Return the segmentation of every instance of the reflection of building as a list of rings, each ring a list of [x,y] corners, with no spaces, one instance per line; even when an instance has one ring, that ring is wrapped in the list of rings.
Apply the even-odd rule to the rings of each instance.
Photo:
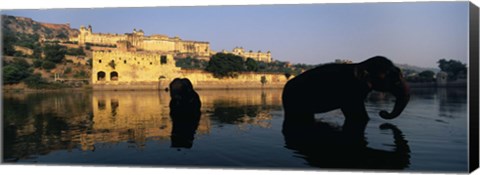
[[[244,47],[235,47],[230,53],[234,54],[242,57],[246,60],[247,58],[251,58],[257,61],[266,62],[268,63],[272,61],[271,54],[271,52],[269,51],[265,53],[260,52],[262,51],[254,52],[251,49],[249,52],[245,52],[243,48]],[[224,53],[229,53],[225,50],[221,51]]]
[[[183,40],[178,37],[171,38],[167,36],[163,35],[158,35],[145,36],[143,30],[138,30],[134,29],[133,33],[119,34],[111,34],[93,33],[91,25],[86,28],[81,26],[79,35],[69,39],[72,41],[78,42],[78,44],[83,45],[88,43],[90,44],[104,46],[116,46],[118,47],[120,43],[131,46],[133,50],[140,51],[149,51],[160,52],[166,54],[170,54],[180,56],[190,56],[202,58],[208,58],[211,52],[210,47],[208,42],[198,41],[187,41]]]
[[[92,133],[83,137],[82,148],[91,149],[92,145],[96,143],[107,143],[127,142],[135,144],[137,148],[142,148],[147,140],[151,140],[170,139],[172,124],[169,114],[169,109],[168,105],[169,101],[168,93],[159,93],[150,91],[148,92],[125,93],[107,92],[95,93],[92,99],[93,121]],[[197,130],[197,134],[204,134],[209,133],[210,127],[210,122],[208,117],[202,116]]]
[[[447,84],[448,78],[448,74],[445,72],[442,71],[438,72],[436,76],[437,84],[438,85],[443,85]]]

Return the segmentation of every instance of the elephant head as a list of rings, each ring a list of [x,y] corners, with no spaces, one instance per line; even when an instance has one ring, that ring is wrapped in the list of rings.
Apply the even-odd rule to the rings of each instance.
[[[380,56],[376,56],[369,59],[358,64],[355,74],[363,80],[367,82],[368,86],[373,90],[383,92],[388,92],[393,94],[396,98],[395,104],[393,109],[390,113],[386,111],[382,110],[379,114],[382,118],[387,119],[392,119],[398,117],[405,108],[410,98],[410,92],[409,87],[404,78],[400,69],[394,65],[391,61],[384,57]]]
[[[170,95],[173,101],[174,101],[177,103],[179,103],[188,99],[188,100],[191,99],[194,92],[192,83],[188,79],[184,78],[176,78],[170,83],[169,87],[170,91]]]

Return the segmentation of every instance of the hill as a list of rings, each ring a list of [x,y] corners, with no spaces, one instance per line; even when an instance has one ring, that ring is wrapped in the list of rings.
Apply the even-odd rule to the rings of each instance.
[[[13,16],[6,15],[2,15],[2,30],[7,31],[29,35],[38,35],[39,38],[50,39],[68,39],[69,36],[74,36],[79,34],[79,30],[70,28],[70,24],[56,24],[37,22],[30,18]]]

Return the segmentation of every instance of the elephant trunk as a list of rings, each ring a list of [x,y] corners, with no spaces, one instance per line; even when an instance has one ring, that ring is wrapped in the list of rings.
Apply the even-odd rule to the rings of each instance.
[[[396,97],[396,101],[393,109],[391,113],[389,113],[386,111],[382,111],[378,114],[384,119],[393,119],[399,116],[405,108],[409,101],[410,97],[410,91],[409,87],[403,78],[392,90],[392,94]]]

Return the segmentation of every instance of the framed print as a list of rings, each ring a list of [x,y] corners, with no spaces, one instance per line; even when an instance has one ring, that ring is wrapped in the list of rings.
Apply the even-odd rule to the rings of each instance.
[[[332,171],[468,173],[479,167],[479,112],[478,108],[479,76],[479,19],[478,6],[468,1],[441,2],[318,3],[312,4],[226,5],[194,6],[38,9],[17,9],[1,10],[2,55],[2,165],[112,166],[119,167],[194,168],[312,171]]]

